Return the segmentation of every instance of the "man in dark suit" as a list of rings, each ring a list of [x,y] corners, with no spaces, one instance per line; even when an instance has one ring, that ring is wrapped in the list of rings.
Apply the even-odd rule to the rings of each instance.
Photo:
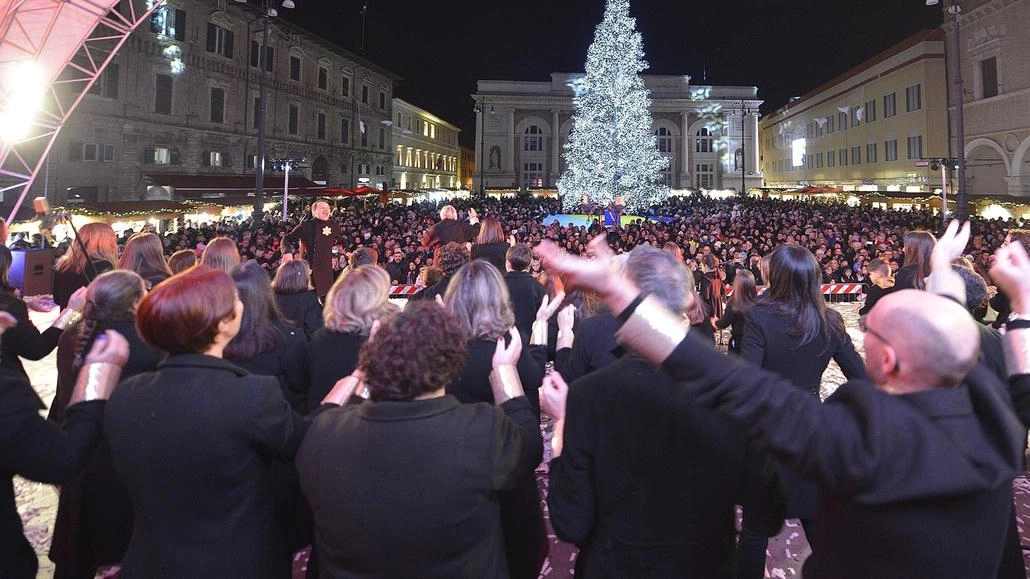
[[[457,210],[451,205],[446,205],[440,209],[440,221],[429,228],[423,235],[420,243],[427,248],[436,250],[450,242],[456,242],[462,244],[472,241],[479,232],[479,221],[478,216],[474,208],[469,208],[469,219],[468,223],[457,220]]]
[[[506,254],[506,259],[509,270],[504,278],[506,284],[508,288],[510,301],[515,318],[515,324],[521,333],[530,336],[536,315],[546,293],[545,287],[535,279],[527,271],[533,259],[532,249],[524,243],[518,243],[509,248]]]
[[[580,546],[575,575],[633,577],[733,577],[735,503],[743,501],[749,511],[754,501],[740,494],[745,488],[764,494],[759,503],[773,506],[763,531],[774,535],[781,525],[783,497],[775,468],[746,473],[744,440],[722,416],[677,394],[672,380],[638,355],[628,354],[609,366],[577,379],[571,386],[566,408],[547,408],[548,397],[542,400],[546,410],[557,418],[548,500],[550,517],[559,538]],[[689,271],[673,254],[642,245],[631,252],[624,273],[646,292],[652,294],[673,311],[683,312],[693,283]],[[744,486],[747,475],[756,478]]]
[[[75,475],[86,462],[100,438],[105,401],[118,382],[121,369],[128,358],[128,343],[113,331],[99,337],[89,354],[71,398],[63,428],[43,419],[38,412],[46,407],[24,376],[8,369],[0,369],[0,474],[0,559],[0,577],[15,579],[30,579],[36,576],[38,561],[35,552],[23,534],[22,522],[16,508],[12,476],[17,474],[38,482],[61,483]],[[0,334],[15,324],[14,317],[0,311]]]
[[[679,315],[670,312],[655,297],[644,297],[630,281],[611,275],[608,249],[600,239],[593,248],[600,257],[590,262],[564,253],[546,242],[539,251],[555,274],[563,274],[570,286],[595,290],[624,321],[618,340],[664,370],[693,402],[715,408],[750,436],[759,438],[774,456],[817,483],[820,487],[817,538],[820,548],[805,562],[805,577],[994,577],[1000,565],[1011,505],[1011,482],[1019,463],[1020,427],[1006,392],[990,373],[977,365],[979,341],[975,323],[962,306],[948,299],[917,290],[900,291],[884,298],[866,319],[866,365],[871,382],[849,381],[823,404],[783,379],[737,359],[716,357],[710,344],[688,335]],[[954,230],[939,240],[950,246]],[[1026,360],[1016,370],[1025,374],[1030,366]],[[943,264],[950,265],[950,253],[944,251]]]
[[[344,235],[342,230],[331,218],[331,208],[329,202],[323,199],[318,199],[311,206],[312,219],[303,221],[292,230],[285,238],[289,241],[294,242],[299,240],[301,244],[302,255],[310,264],[312,272],[312,281],[319,299],[323,302],[334,280],[332,265],[332,248]]]

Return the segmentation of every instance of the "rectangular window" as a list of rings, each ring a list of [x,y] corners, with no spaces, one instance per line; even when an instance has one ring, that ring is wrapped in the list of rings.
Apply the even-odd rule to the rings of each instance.
[[[878,148],[876,143],[870,143],[866,145],[866,163],[878,163]]]
[[[877,100],[870,100],[865,103],[865,107],[864,116],[866,123],[876,122],[877,118]]]
[[[912,136],[907,138],[908,159],[919,159],[923,157],[922,140],[922,135]]]
[[[294,81],[301,81],[301,60],[299,56],[290,55],[290,79]]]
[[[384,150],[386,146],[385,133],[385,129],[380,126],[378,134],[378,147],[380,150]]]
[[[359,164],[358,169],[358,173],[361,174],[367,175],[369,172],[369,165],[365,164]]]
[[[379,107],[382,111],[386,109],[386,96],[387,96],[385,91],[380,91],[379,96]]]
[[[980,61],[981,77],[981,88],[982,98],[990,98],[999,95],[997,64],[997,57],[991,57]]]
[[[321,90],[328,90],[328,69],[320,66],[318,70],[318,88]]]
[[[853,107],[850,109],[851,121],[851,128],[857,127],[861,125],[861,115],[862,117],[861,107]]]
[[[155,93],[154,112],[164,114],[172,114],[172,76],[163,74],[155,74]]]
[[[362,147],[367,147],[368,145],[368,137],[367,128],[366,128],[360,131],[362,136],[361,137],[360,142]]]
[[[103,144],[102,147],[103,154],[102,159],[103,162],[114,162],[114,145]]]
[[[856,165],[861,164],[861,146],[853,146],[851,149],[851,164]]]
[[[202,165],[206,167],[222,167],[223,165],[224,158],[220,151],[209,151],[202,154]]]
[[[526,187],[543,187],[543,163],[539,162],[534,162],[532,163],[524,163],[523,166],[522,185]]]
[[[848,165],[847,153],[847,149],[838,149],[838,162],[839,166],[844,167]]]
[[[350,95],[350,78],[345,76],[341,78],[341,94],[346,97]]]
[[[396,125],[398,129],[401,128],[402,124],[402,113],[398,111],[397,116]]]
[[[841,131],[846,130],[848,125],[848,117],[847,112],[839,111],[838,114],[838,126]]]
[[[176,165],[180,164],[178,152],[167,147],[146,147],[144,151],[144,159],[147,164],[166,165]]]
[[[910,112],[918,110],[922,108],[921,99],[921,84],[917,84],[906,88],[906,112]]]
[[[269,46],[263,49],[257,41],[252,41],[251,45],[250,64],[252,67],[259,68],[261,60],[264,60],[265,69],[271,72],[273,70],[274,58],[274,47]],[[267,52],[267,58],[262,58],[265,56],[264,52]]]
[[[232,31],[227,30],[209,22],[207,28],[207,51],[211,53],[218,54],[227,58],[233,58],[234,35]]]
[[[212,87],[210,90],[210,98],[209,121],[213,123],[218,123],[220,124],[224,122],[225,96],[225,89],[216,87]]]
[[[815,165],[817,169],[819,169],[823,168],[823,155],[820,153],[815,153]]]
[[[155,9],[151,16],[151,30],[158,35],[173,38],[178,41],[184,41],[186,29],[186,12],[167,5]]]
[[[326,113],[319,112],[317,116],[316,133],[317,138],[321,140],[326,140]]]
[[[826,123],[827,130],[826,131],[828,135],[835,133],[835,118],[831,115],[826,118],[827,122]]]
[[[362,86],[361,101],[362,103],[367,105],[369,102],[369,88],[366,84]]]
[[[826,167],[835,167],[836,162],[835,152],[831,150],[826,152]]]
[[[351,135],[350,120],[349,118],[341,118],[340,131],[340,138],[341,142],[345,144],[349,144]]]
[[[890,162],[897,161],[898,157],[897,150],[897,140],[889,140],[885,142],[885,161]]]
[[[896,93],[892,92],[884,95],[883,100],[884,105],[883,108],[884,118],[890,118],[896,116]]]
[[[112,62],[104,69],[102,74],[98,77],[88,92],[94,95],[113,99],[118,97],[119,71],[119,64]]]
[[[287,130],[289,135],[297,135],[299,132],[299,105],[294,104],[290,104],[288,110],[288,123]]]
[[[96,144],[92,143],[87,143],[82,145],[82,161],[90,162],[94,162],[98,160],[98,148]]]
[[[700,163],[695,165],[695,187],[703,189],[711,189],[714,185],[714,164],[708,163]]]

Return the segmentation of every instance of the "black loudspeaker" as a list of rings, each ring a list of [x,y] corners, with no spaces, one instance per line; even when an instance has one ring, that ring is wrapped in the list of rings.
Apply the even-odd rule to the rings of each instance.
[[[33,296],[53,293],[53,249],[38,249],[36,250],[12,250],[13,260],[9,276],[11,285],[21,290],[23,296]]]

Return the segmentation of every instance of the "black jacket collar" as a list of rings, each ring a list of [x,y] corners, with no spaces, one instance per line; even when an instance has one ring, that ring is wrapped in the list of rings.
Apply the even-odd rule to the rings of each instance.
[[[203,354],[177,354],[175,355],[170,355],[160,363],[158,367],[162,369],[167,368],[203,368],[227,371],[235,374],[238,376],[247,376],[251,373],[239,367],[226,360]]]
[[[462,404],[451,394],[440,397],[422,400],[374,402],[365,402],[356,409],[364,419],[376,421],[404,421],[421,419],[452,410]]]

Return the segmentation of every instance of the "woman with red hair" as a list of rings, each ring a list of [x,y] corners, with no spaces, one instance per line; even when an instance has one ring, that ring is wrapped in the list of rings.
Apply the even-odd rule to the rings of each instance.
[[[145,297],[137,309],[137,330],[147,344],[170,353],[155,372],[135,376],[123,382],[107,407],[105,428],[116,470],[128,490],[136,516],[132,539],[122,567],[123,577],[280,577],[289,576],[291,559],[282,529],[276,522],[269,461],[292,461],[304,430],[301,418],[290,409],[274,376],[255,376],[222,359],[225,348],[238,333],[244,308],[230,274],[201,265],[167,279]]]

